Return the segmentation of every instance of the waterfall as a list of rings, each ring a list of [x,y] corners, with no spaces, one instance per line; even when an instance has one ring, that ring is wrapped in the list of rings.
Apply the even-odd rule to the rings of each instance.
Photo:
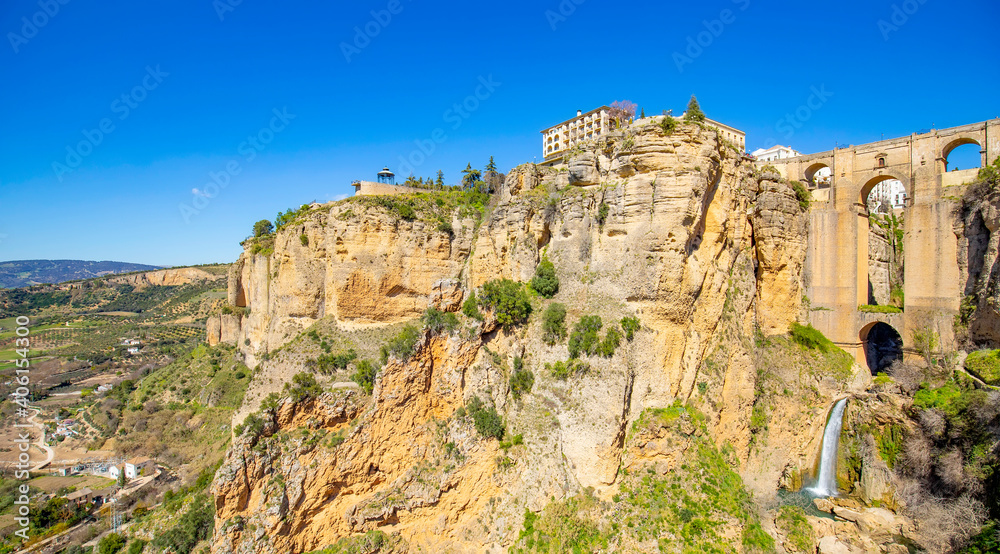
[[[825,429],[821,448],[819,469],[816,482],[808,491],[818,497],[833,496],[837,494],[836,472],[838,443],[842,427],[842,420],[847,400],[844,398],[836,402],[830,412]]]

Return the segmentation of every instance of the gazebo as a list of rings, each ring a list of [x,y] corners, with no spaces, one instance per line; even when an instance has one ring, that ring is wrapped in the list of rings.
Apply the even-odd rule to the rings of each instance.
[[[393,185],[395,184],[395,177],[394,172],[390,171],[388,167],[384,167],[383,170],[378,173],[378,182],[381,183]]]

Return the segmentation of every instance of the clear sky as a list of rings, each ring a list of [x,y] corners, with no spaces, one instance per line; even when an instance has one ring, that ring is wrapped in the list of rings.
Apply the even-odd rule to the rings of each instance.
[[[302,203],[348,196],[352,179],[371,179],[386,164],[400,175],[432,176],[440,168],[452,185],[468,162],[481,169],[492,154],[502,171],[540,156],[542,129],[583,111],[624,98],[637,103],[649,116],[670,108],[679,114],[694,93],[708,116],[746,130],[748,150],[779,142],[810,152],[1000,117],[1000,43],[996,38],[1000,6],[995,0],[885,0],[794,3],[758,0],[623,3],[606,0],[557,0],[435,4],[409,0],[260,2],[248,0],[164,0],[86,2],[82,0],[4,0],[0,5],[2,101],[0,147],[0,260],[73,258],[171,265],[235,261],[253,222]],[[969,168],[977,153],[956,152],[955,166]]]

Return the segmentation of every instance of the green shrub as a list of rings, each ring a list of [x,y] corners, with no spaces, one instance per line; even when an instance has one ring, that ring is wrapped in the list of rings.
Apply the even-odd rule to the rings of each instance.
[[[970,539],[963,550],[959,551],[962,554],[983,554],[1000,552],[1000,529],[996,520],[992,520],[987,522],[975,536]]]
[[[635,333],[641,329],[641,324],[639,319],[634,316],[627,316],[622,318],[620,322],[622,328],[625,333],[625,337],[627,341],[631,342],[634,338]]]
[[[608,358],[612,357],[615,351],[620,344],[622,336],[617,328],[613,327],[607,330],[605,338],[598,346],[596,350],[597,354],[603,357]]]
[[[530,300],[522,285],[508,279],[500,279],[484,283],[480,290],[478,301],[479,306],[489,309],[493,312],[498,323],[506,329],[526,322],[531,312]]]
[[[553,345],[565,339],[567,332],[565,325],[566,311],[565,305],[558,303],[551,303],[543,313],[543,339],[547,344]]]
[[[252,413],[247,416],[242,423],[236,426],[234,430],[235,434],[237,437],[245,435],[251,438],[251,442],[255,441],[263,432],[267,422],[256,413]]]
[[[790,183],[800,207],[803,211],[808,210],[811,200],[811,194],[804,184],[799,181],[793,181]]]
[[[391,548],[389,535],[380,530],[376,529],[369,531],[362,535],[339,538],[336,543],[321,550],[314,551],[307,554],[365,554],[382,552],[384,548]]]
[[[578,359],[571,359],[566,361],[558,361],[553,364],[546,364],[545,367],[550,374],[557,379],[564,380],[573,375],[586,373],[590,368],[589,364]]]
[[[494,438],[501,440],[505,433],[505,427],[502,419],[494,407],[486,407],[481,399],[477,396],[472,398],[467,408],[467,412],[473,419],[474,425],[478,433],[485,438]]]
[[[419,329],[411,325],[407,325],[394,337],[385,345],[381,347],[380,354],[382,365],[388,362],[390,357],[394,357],[402,361],[408,359],[414,352],[421,335]]]
[[[355,372],[350,378],[355,382],[368,394],[372,394],[375,381],[379,371],[379,367],[369,360],[364,359],[359,361],[355,365]]]
[[[536,269],[535,274],[531,282],[532,288],[541,296],[545,298],[550,298],[558,292],[559,288],[559,281],[553,263],[544,257]]]
[[[214,505],[208,501],[208,497],[200,494],[174,527],[156,537],[152,542],[153,547],[161,550],[170,550],[179,554],[190,554],[197,543],[208,538],[212,533],[214,525]]]
[[[875,385],[882,386],[890,385],[894,382],[892,378],[883,372],[879,372],[876,376],[873,381]]]
[[[260,407],[261,410],[267,412],[275,412],[280,407],[282,399],[278,393],[272,392],[265,397],[262,401]]]
[[[286,383],[284,387],[284,392],[290,396],[294,402],[298,403],[310,398],[316,398],[322,394],[322,389],[316,380],[313,374],[305,372],[300,372],[293,376],[291,383]]]
[[[596,219],[600,227],[603,227],[607,219],[610,210],[608,205],[602,202],[599,207]]]
[[[309,242],[308,236],[304,233],[300,235],[300,242],[302,246],[308,246]]]
[[[463,304],[462,311],[466,316],[479,321],[483,321],[483,315],[478,309],[476,296],[474,292],[471,292],[469,296]]]
[[[594,353],[599,344],[598,332],[603,325],[600,316],[583,316],[574,327],[569,339],[569,354],[571,359],[578,358],[581,354],[585,354],[589,355]]]
[[[534,375],[530,370],[516,369],[512,373],[509,379],[509,384],[511,393],[517,400],[524,394],[530,393],[534,382]]]
[[[456,314],[449,312],[445,312],[433,307],[429,307],[422,317],[423,322],[425,327],[434,333],[439,333],[443,330],[450,332],[454,331],[457,327],[459,323]]]
[[[317,369],[322,373],[327,374],[331,373],[336,370],[343,370],[347,368],[349,364],[357,358],[357,354],[352,348],[346,352],[342,352],[335,354],[327,354],[319,356],[316,362]]]
[[[965,368],[970,372],[977,376],[989,384],[997,384],[1000,380],[1000,350],[981,350],[970,353],[965,361]]]
[[[1000,156],[994,160],[993,165],[988,165],[980,169],[977,176],[978,180],[989,185],[995,189],[1000,183]]]
[[[97,549],[97,554],[115,554],[123,548],[124,548],[126,541],[125,537],[117,533],[110,533],[104,537],[98,542]]]
[[[793,341],[798,344],[806,348],[818,350],[825,353],[836,346],[818,330],[812,327],[811,324],[804,326],[800,324],[793,322],[790,327],[790,334]]]
[[[888,426],[883,430],[876,433],[875,436],[880,457],[885,461],[890,469],[893,469],[899,455],[902,451],[904,439],[902,427],[897,424],[893,424]]]
[[[439,221],[437,228],[439,232],[443,232],[449,235],[454,235],[453,227],[451,221],[443,218],[442,217]]]
[[[148,543],[144,540],[136,538],[133,538],[126,553],[131,554],[142,554],[143,551]]]
[[[669,115],[664,115],[661,119],[658,124],[659,127],[664,135],[667,136],[671,135],[676,129],[678,125],[677,120],[673,117]]]
[[[905,295],[903,287],[897,284],[891,287],[890,296],[890,304],[891,304],[902,309],[904,307],[905,299]],[[902,240],[900,236],[900,245]],[[901,230],[898,231],[902,232]]]

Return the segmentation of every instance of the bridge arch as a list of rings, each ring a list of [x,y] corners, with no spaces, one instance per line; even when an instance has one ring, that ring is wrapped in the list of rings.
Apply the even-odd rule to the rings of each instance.
[[[984,158],[982,145],[977,138],[966,136],[962,136],[952,140],[945,145],[941,152],[941,159],[943,162],[943,170],[948,171],[950,166],[953,162],[949,159],[953,151],[961,147],[968,145],[974,145],[979,147],[978,166],[973,166],[963,167],[960,169],[969,169],[975,167],[982,167],[988,163]],[[969,156],[965,159],[975,159]]]
[[[910,192],[907,179],[898,177],[891,174],[879,174],[869,178],[861,188],[858,203],[863,206],[867,207],[869,196],[876,186],[886,181],[892,180],[896,180],[900,182],[906,195],[909,196]]]
[[[894,362],[903,359],[903,340],[899,332],[888,323],[877,321],[866,324],[859,332],[859,338],[863,346],[867,364],[872,375],[876,375],[880,372],[887,372]]]
[[[808,166],[804,172],[804,178],[809,188],[827,188],[831,186],[832,178],[832,171],[829,165],[824,162],[817,162]]]

